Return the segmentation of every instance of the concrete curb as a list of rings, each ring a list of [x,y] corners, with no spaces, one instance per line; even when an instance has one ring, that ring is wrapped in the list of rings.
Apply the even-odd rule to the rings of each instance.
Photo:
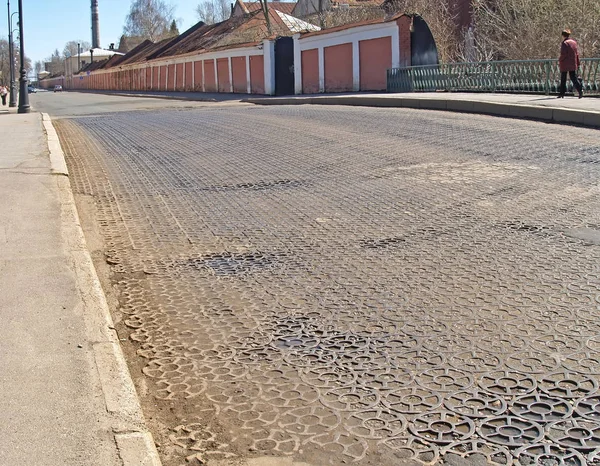
[[[428,98],[402,97],[345,96],[320,96],[318,97],[306,97],[256,98],[242,99],[241,102],[259,105],[335,105],[381,107],[411,108],[416,109],[450,111],[455,112],[483,114],[502,117],[528,119],[561,124],[572,124],[593,127],[600,127],[600,113],[582,110],[540,106],[467,100],[455,100]]]
[[[162,466],[152,436],[146,426],[135,388],[119,343],[107,302],[87,247],[71,188],[65,158],[56,132],[48,115],[42,113],[42,121],[47,134],[51,165],[51,174],[63,175],[58,181],[61,206],[61,226],[76,274],[77,288],[84,306],[83,312],[88,340],[92,347],[102,389],[106,409],[110,416],[116,444],[123,466]]]
[[[47,136],[48,148],[50,153],[51,173],[68,176],[68,170],[58,136],[52,124],[50,117],[46,114],[42,114],[42,122]]]

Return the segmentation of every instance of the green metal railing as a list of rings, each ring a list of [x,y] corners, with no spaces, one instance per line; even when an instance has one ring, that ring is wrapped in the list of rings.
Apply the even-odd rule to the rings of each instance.
[[[454,63],[389,69],[387,73],[387,92],[463,91],[476,92],[536,93],[543,94],[557,93],[560,85],[560,73],[557,60],[520,60],[516,61],[498,61],[463,63]],[[600,58],[582,59],[580,74],[586,94],[600,94]],[[567,77],[568,92],[572,90],[572,85]]]

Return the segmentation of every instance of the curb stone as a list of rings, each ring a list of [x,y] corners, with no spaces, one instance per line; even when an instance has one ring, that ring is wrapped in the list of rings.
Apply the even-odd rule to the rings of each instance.
[[[324,96],[322,97],[290,97],[252,98],[242,99],[241,102],[259,105],[335,105],[381,107],[409,108],[427,110],[435,110],[492,115],[493,116],[512,118],[522,118],[559,124],[578,125],[590,127],[600,127],[600,113],[582,110],[519,104],[515,104],[483,101],[437,99],[433,98],[396,97],[346,96]]]
[[[115,331],[108,305],[85,241],[70,184],[67,167],[59,139],[48,114],[42,113],[42,120],[47,138],[51,164],[51,174],[63,175],[58,179],[59,195],[61,206],[61,227],[66,240],[76,274],[77,286],[84,308],[83,312],[88,340],[93,350],[106,408],[112,420],[114,438],[123,466],[161,466],[161,462],[152,437],[146,426],[137,394]]]

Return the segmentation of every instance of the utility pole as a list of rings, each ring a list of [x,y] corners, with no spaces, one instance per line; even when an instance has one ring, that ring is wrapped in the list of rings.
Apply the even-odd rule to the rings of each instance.
[[[19,22],[20,56],[20,77],[19,102],[18,113],[30,113],[30,108],[28,90],[28,86],[27,75],[25,65],[24,40],[23,27],[23,19],[22,0],[18,0],[19,8]]]
[[[8,10],[8,29],[9,51],[9,62],[10,86],[9,103],[9,107],[16,107],[16,96],[15,81],[14,58],[14,45],[12,33],[12,16],[10,10],[10,0],[7,0]]]
[[[78,73],[81,69],[81,45],[82,44],[78,43]]]

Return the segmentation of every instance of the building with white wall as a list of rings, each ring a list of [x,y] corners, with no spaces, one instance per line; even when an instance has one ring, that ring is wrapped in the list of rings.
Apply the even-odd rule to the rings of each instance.
[[[80,69],[93,62],[97,62],[105,60],[115,55],[123,55],[123,54],[114,50],[109,50],[98,48],[94,48],[94,49],[82,51],[80,54],[74,55],[65,59],[65,76],[71,76],[78,73]]]

